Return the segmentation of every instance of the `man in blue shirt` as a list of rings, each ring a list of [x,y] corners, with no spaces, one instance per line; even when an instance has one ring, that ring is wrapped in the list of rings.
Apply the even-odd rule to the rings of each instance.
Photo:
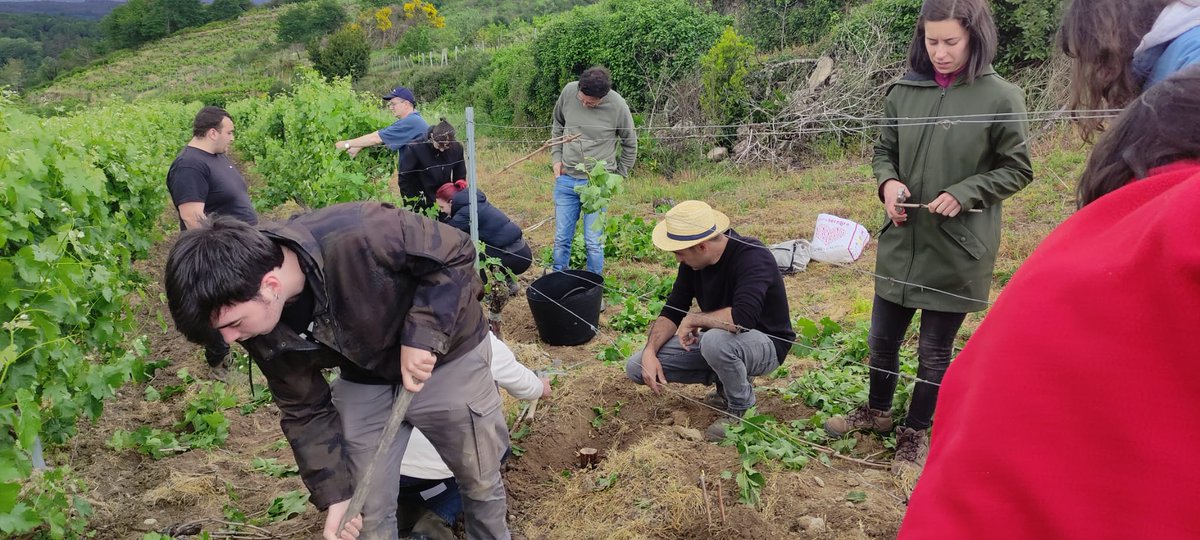
[[[419,179],[410,177],[407,173],[411,168],[410,164],[412,160],[409,143],[416,141],[423,140],[429,128],[428,124],[415,109],[415,97],[410,89],[403,87],[396,87],[381,98],[388,108],[397,119],[394,123],[382,129],[352,139],[336,141],[336,147],[347,152],[351,157],[355,157],[363,148],[382,145],[398,152],[397,169],[399,173],[399,187],[402,195],[406,198],[421,196],[423,192]]]

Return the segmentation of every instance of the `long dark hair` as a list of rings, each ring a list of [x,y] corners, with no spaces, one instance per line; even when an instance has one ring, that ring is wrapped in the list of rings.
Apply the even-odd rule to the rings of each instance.
[[[1150,169],[1184,159],[1200,158],[1200,84],[1200,65],[1193,65],[1154,85],[1132,102],[1094,146],[1077,188],[1077,205],[1082,207],[1127,184],[1147,176]]]
[[[990,9],[985,0],[925,0],[922,5],[908,53],[908,65],[911,70],[930,77],[934,76],[934,68],[925,44],[926,32],[924,23],[955,19],[968,33],[969,58],[964,71],[968,83],[973,83],[975,78],[992,63],[996,53],[998,40],[997,31]]]
[[[1074,110],[1083,110],[1107,108],[1123,108],[1140,94],[1142,83],[1133,72],[1131,65],[1134,51],[1145,34],[1150,30],[1158,16],[1172,0],[1071,0],[1065,9],[1057,40],[1059,47],[1072,61],[1068,108]],[[1094,134],[1102,129],[1102,118],[1077,118],[1076,123],[1086,141]]]
[[[447,148],[452,148],[460,144],[456,140],[456,132],[454,127],[444,118],[440,118],[438,123],[428,128],[427,133],[427,139],[430,143],[435,142],[442,144],[448,144]]]

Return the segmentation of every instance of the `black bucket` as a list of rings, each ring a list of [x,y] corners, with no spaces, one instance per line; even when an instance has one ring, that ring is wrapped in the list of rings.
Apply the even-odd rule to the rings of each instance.
[[[526,288],[527,299],[541,340],[550,345],[579,345],[587,342],[596,335],[603,293],[603,277],[585,270],[565,270],[546,274],[535,281]]]

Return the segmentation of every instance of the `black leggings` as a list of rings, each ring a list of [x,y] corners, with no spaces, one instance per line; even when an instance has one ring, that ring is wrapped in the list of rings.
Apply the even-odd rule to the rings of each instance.
[[[899,372],[899,349],[917,308],[907,308],[875,295],[868,341],[871,367],[870,380],[869,407],[878,410],[891,410],[898,377],[887,372]],[[953,346],[956,335],[967,314],[922,309],[918,346],[919,365],[916,377],[922,380],[940,384],[953,355]],[[917,381],[904,425],[910,428],[923,430],[931,427],[939,387]]]

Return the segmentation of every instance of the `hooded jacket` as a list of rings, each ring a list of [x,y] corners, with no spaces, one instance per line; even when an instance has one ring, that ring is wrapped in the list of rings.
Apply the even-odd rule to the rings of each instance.
[[[1027,146],[1027,125],[1023,90],[999,77],[990,66],[969,83],[961,76],[948,88],[940,88],[932,77],[911,72],[888,88],[884,111],[889,122],[882,127],[875,149],[873,167],[879,193],[886,180],[897,179],[908,187],[908,203],[929,203],[944,191],[952,195],[964,210],[951,219],[922,209],[909,209],[907,223],[897,228],[888,219],[878,237],[877,277],[875,291],[880,297],[906,307],[952,312],[972,312],[987,308],[993,268],[1000,242],[1002,201],[1029,184],[1033,176]],[[980,208],[983,213],[968,213],[970,208]]]
[[[509,246],[522,238],[522,230],[501,211],[487,201],[486,197],[482,191],[477,190],[477,201],[478,231],[480,240],[485,244],[497,248],[503,248]],[[469,190],[464,189],[455,194],[451,200],[451,212],[447,223],[465,232],[470,231]]]
[[[479,300],[483,286],[474,268],[476,252],[469,238],[460,231],[385,203],[344,203],[297,216],[284,223],[266,223],[260,228],[267,236],[296,253],[314,302],[310,341],[281,321],[270,333],[241,342],[265,376],[281,414],[281,428],[292,447],[302,479],[310,492],[312,501],[320,510],[352,496],[353,485],[344,448],[340,417],[332,402],[331,393],[322,370],[337,367],[345,379],[368,383],[401,384],[400,353],[401,344],[434,352],[439,366],[463,356],[486,339],[487,326]]]

